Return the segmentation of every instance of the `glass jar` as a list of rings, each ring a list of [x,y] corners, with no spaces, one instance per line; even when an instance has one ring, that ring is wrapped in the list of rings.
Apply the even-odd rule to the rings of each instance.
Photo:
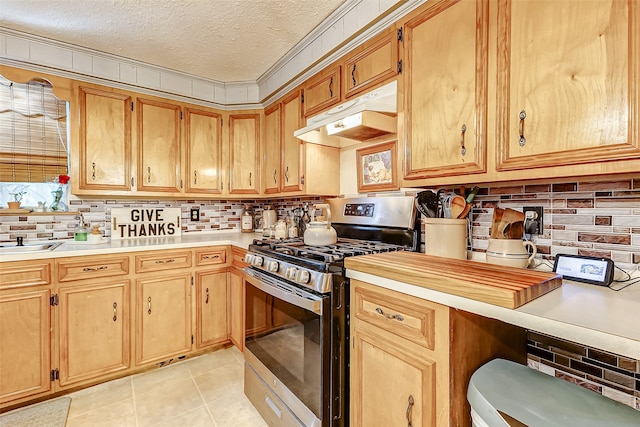
[[[254,217],[253,208],[248,204],[244,206],[244,208],[241,217],[241,232],[254,232]]]

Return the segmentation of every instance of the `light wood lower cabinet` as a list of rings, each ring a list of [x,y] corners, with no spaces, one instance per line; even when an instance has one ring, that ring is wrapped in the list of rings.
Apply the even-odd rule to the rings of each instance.
[[[17,402],[27,397],[34,398],[47,394],[53,387],[50,379],[51,363],[51,312],[50,307],[51,289],[47,286],[35,286],[25,289],[4,291],[0,291],[0,405],[12,401]]]
[[[136,279],[136,365],[162,361],[175,356],[181,356],[191,351],[192,338],[191,325],[191,275],[188,271],[184,273],[169,273]]]
[[[76,282],[59,288],[60,363],[59,376],[61,387],[128,369],[130,365],[130,281],[126,279],[104,281],[97,283],[93,281]]]
[[[351,348],[350,363],[351,385],[350,390],[351,426],[358,426],[471,426],[470,408],[466,400],[466,393],[470,376],[478,368],[490,360],[499,357],[524,363],[526,359],[526,330],[491,319],[460,311],[412,296],[389,290],[355,280],[351,280]]]
[[[229,285],[228,302],[229,312],[228,316],[229,334],[229,339],[239,350],[244,351],[244,318],[245,314],[244,310],[245,306],[244,299],[245,299],[244,274],[241,269],[248,265],[244,261],[245,250],[233,247],[231,251],[232,253],[232,265],[229,271],[228,283]]]
[[[196,272],[195,278],[196,288],[196,335],[195,339],[196,347],[200,348],[225,342],[228,338],[227,327],[227,319],[228,315],[227,308],[227,273],[225,268],[215,270]]]

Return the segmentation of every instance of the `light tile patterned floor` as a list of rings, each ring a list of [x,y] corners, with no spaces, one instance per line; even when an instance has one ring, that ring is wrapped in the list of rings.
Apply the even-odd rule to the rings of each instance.
[[[153,371],[108,382],[70,394],[72,400],[66,427],[174,427],[205,427],[266,427],[266,423],[243,394],[243,355],[233,347],[160,368]]]

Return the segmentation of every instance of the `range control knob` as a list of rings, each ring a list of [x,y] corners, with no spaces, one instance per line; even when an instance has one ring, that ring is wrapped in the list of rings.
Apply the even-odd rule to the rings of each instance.
[[[297,283],[304,284],[305,284],[309,283],[310,279],[310,275],[308,271],[304,270],[300,270],[297,274],[295,279]]]
[[[292,280],[295,280],[296,276],[297,269],[294,267],[288,267],[285,272],[285,278]]]
[[[251,260],[251,265],[257,267],[259,267],[263,265],[263,257],[257,256],[253,256]]]
[[[254,256],[254,255],[247,253],[244,257],[244,262],[247,264],[251,264],[252,260],[252,259]]]
[[[270,260],[272,261],[267,261],[265,264],[267,271],[272,272],[277,272],[279,269],[279,263],[276,261],[274,261]]]

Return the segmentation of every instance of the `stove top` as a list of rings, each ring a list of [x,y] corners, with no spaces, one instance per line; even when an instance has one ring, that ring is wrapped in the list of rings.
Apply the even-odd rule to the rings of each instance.
[[[244,261],[252,266],[246,272],[253,275],[260,271],[289,281],[320,293],[330,292],[333,274],[342,275],[344,257],[385,252],[405,250],[403,246],[392,244],[353,239],[339,238],[336,244],[317,246],[305,245],[302,239],[275,239],[255,240],[250,246]]]
[[[253,244],[250,248],[259,250],[265,252],[271,252],[274,256],[281,255],[291,256],[295,258],[326,263],[333,263],[342,261],[345,257],[403,250],[402,246],[391,244],[361,240],[340,238],[336,244],[324,245],[305,245],[302,239],[297,238],[295,239],[276,239],[254,240]]]

